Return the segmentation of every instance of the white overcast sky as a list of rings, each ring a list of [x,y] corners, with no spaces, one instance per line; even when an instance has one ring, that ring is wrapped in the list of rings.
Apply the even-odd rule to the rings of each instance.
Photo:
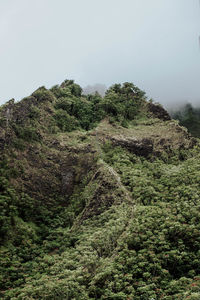
[[[28,95],[40,86],[44,85],[48,88],[67,79],[73,79],[83,87],[89,84],[102,83],[108,86],[114,83],[129,81],[134,83],[146,92],[148,96],[161,103],[176,103],[182,101],[190,101],[200,105],[200,51],[198,40],[200,33],[200,9],[199,0],[0,0],[0,104],[12,98],[18,100]]]

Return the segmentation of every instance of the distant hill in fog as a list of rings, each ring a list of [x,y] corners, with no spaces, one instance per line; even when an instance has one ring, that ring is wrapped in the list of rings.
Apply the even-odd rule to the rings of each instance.
[[[200,137],[200,107],[194,107],[191,103],[187,103],[187,104],[180,106],[180,107],[173,110],[169,110],[169,112],[173,119],[179,120],[181,126],[185,126],[192,135],[196,137]]]
[[[104,84],[100,84],[99,83],[92,85],[88,85],[84,88],[83,89],[83,94],[86,95],[90,94],[94,95],[97,91],[102,97],[104,96],[107,89],[106,85]]]

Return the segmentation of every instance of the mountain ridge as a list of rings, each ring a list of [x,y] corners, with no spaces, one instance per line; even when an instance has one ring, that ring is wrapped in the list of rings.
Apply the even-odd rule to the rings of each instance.
[[[48,90],[42,86],[30,96],[15,104],[13,99],[0,108],[0,137],[1,165],[0,171],[1,208],[1,248],[0,252],[2,264],[0,282],[1,298],[7,299],[147,299],[151,297],[155,299],[197,299],[200,283],[197,263],[200,243],[198,236],[199,200],[199,141],[191,136],[186,129],[178,125],[161,106],[148,102],[144,93],[131,83],[117,84],[108,89],[104,98],[99,95],[82,95],[82,89],[70,79]],[[197,284],[197,288],[193,290],[193,283]]]

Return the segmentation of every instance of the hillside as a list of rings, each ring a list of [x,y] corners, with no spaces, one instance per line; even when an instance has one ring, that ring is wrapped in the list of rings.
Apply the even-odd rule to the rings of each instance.
[[[0,108],[0,150],[1,154],[0,171],[0,299],[7,299],[124,299],[128,300],[151,299],[200,299],[200,272],[199,268],[200,248],[200,165],[199,140],[191,136],[184,127],[179,126],[162,107],[146,100],[145,93],[131,83],[117,84],[108,89],[103,98],[99,94],[83,96],[81,87],[69,79],[49,90],[42,86],[30,96],[16,103],[12,99]]]

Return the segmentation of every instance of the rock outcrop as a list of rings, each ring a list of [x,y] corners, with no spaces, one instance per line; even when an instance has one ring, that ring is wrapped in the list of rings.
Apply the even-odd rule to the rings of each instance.
[[[165,121],[171,120],[171,118],[167,111],[160,105],[158,104],[154,104],[150,102],[147,105],[148,110],[152,115],[152,116],[162,120]]]

